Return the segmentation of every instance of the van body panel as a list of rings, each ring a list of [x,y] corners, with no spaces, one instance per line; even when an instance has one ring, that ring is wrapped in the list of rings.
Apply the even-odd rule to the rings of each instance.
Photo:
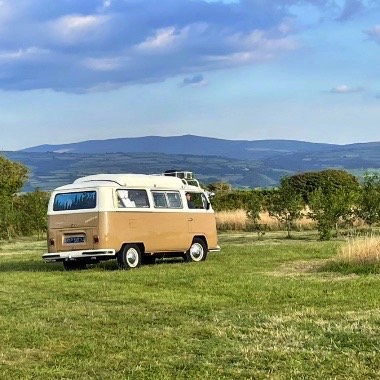
[[[218,241],[216,231],[216,223],[215,219],[214,214],[207,211],[200,210],[196,210],[189,213],[189,231],[191,236],[203,236],[206,238],[209,251],[210,250],[219,250]]]
[[[53,215],[49,216],[48,221],[49,241],[53,240],[55,245],[48,244],[48,253],[75,250],[88,250],[97,248],[94,243],[94,236],[97,236],[99,232],[99,212],[86,212],[84,213],[79,213],[69,214],[69,213]]]
[[[145,252],[153,253],[157,252],[184,251],[190,246],[192,238],[187,230],[187,217],[185,213],[181,212],[161,212],[153,211],[149,212],[129,211],[124,211],[105,212],[100,214],[100,228],[103,232],[100,237],[100,248],[111,247],[119,251],[124,243],[143,243],[145,248]]]

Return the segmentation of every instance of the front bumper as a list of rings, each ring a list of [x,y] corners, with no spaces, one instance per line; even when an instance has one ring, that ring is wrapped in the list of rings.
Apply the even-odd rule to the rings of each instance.
[[[116,252],[114,249],[99,249],[97,250],[84,250],[68,251],[53,253],[46,253],[42,255],[42,259],[46,262],[55,262],[73,260],[92,260],[96,259],[101,260],[105,260],[115,258]]]

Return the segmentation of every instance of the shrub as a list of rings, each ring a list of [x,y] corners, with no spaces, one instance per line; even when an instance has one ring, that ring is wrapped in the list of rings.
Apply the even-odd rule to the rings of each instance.
[[[289,184],[291,186],[301,195],[306,205],[309,204],[310,199],[310,195],[319,189],[323,189],[328,188],[337,190],[344,187],[348,191],[359,191],[359,183],[356,177],[349,173],[343,170],[328,169],[323,171],[313,172],[309,172],[297,174],[288,178]]]

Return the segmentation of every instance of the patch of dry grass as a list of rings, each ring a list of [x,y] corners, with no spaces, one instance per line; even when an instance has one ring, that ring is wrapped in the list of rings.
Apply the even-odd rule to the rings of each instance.
[[[226,230],[241,231],[245,230],[248,222],[246,211],[242,209],[230,211],[220,211],[215,213],[216,222],[218,230]]]
[[[247,214],[245,210],[241,209],[226,211],[220,211],[215,213],[216,218],[216,222],[218,230],[225,231],[229,230],[234,231],[248,231],[252,230],[252,222],[247,218]],[[283,224],[279,223],[277,219],[269,216],[268,212],[261,212],[260,215],[260,224],[265,225],[267,230],[271,231],[275,231],[284,230],[285,228]],[[311,230],[315,228],[315,223],[311,220],[304,216],[303,218],[297,221],[294,225],[294,230],[302,231]]]
[[[359,238],[354,238],[349,240],[345,245],[341,246],[340,250],[336,259],[337,261],[351,263],[380,263],[380,237],[376,236],[369,236],[371,237]]]

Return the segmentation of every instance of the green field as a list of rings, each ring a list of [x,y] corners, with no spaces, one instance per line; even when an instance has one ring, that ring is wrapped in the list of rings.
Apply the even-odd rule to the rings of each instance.
[[[163,262],[129,271],[118,270],[115,262],[100,264],[88,270],[65,272],[59,264],[44,264],[40,258],[45,249],[45,242],[21,241],[11,244],[0,244],[0,379],[293,379],[380,379],[380,275],[346,275],[320,270],[326,260],[335,255],[339,242],[317,242],[312,235],[289,240],[267,236],[260,242],[254,234],[222,234],[220,238],[222,252],[210,254],[207,261],[200,263]]]

